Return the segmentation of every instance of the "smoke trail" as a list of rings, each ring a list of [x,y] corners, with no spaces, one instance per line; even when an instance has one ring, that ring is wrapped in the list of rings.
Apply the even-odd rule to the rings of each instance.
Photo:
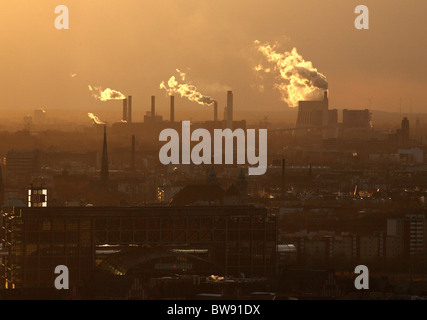
[[[104,124],[106,123],[102,121],[96,116],[92,113],[88,113],[89,118],[92,119],[95,124],[105,125]]]
[[[168,80],[167,85],[163,80],[160,84],[160,89],[164,89],[169,95],[178,94],[182,97],[184,97],[192,101],[202,105],[209,105],[215,102],[215,100],[198,92],[197,88],[193,85],[186,83],[186,74],[182,72],[178,69],[175,70],[179,73],[180,78],[184,83],[179,83],[174,75]]]
[[[257,39],[254,43],[258,51],[262,53],[269,63],[273,64],[273,70],[279,73],[280,83],[277,83],[273,86],[281,92],[283,101],[287,103],[289,107],[298,107],[298,101],[305,100],[318,100],[322,98],[324,91],[328,89],[328,83],[325,76],[317,71],[317,69],[313,67],[312,62],[304,60],[302,56],[298,53],[296,47],[290,52],[279,53],[275,51],[275,47],[267,43],[262,45]],[[263,71],[267,73],[273,72],[270,68],[265,68],[260,64],[253,69],[258,72]]]
[[[89,85],[89,89],[92,93],[93,97],[103,102],[111,100],[122,100],[126,98],[121,92],[108,88],[104,90],[103,91],[101,87],[93,87]]]

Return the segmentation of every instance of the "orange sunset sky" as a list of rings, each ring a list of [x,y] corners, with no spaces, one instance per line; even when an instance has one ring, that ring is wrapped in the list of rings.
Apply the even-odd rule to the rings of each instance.
[[[266,116],[270,110],[276,113],[288,108],[274,84],[277,79],[270,77],[261,82],[265,91],[259,92],[260,79],[253,68],[260,63],[268,64],[254,46],[254,40],[272,44],[278,42],[278,52],[290,51],[295,46],[299,53],[327,78],[331,107],[362,109],[370,105],[372,109],[399,112],[400,100],[405,111],[427,113],[427,40],[427,2],[418,0],[366,0],[362,1],[344,0],[185,0],[42,0],[5,0],[1,2],[0,17],[1,64],[0,81],[2,92],[0,107],[2,118],[41,108],[60,114],[74,115],[78,118],[92,111],[104,119],[111,119],[120,114],[121,105],[119,101],[100,102],[93,98],[88,89],[88,85],[114,89],[134,97],[135,118],[139,121],[149,108],[151,95],[156,95],[159,113],[167,118],[168,98],[166,92],[158,86],[175,74],[177,68],[186,73],[186,80],[197,86],[198,91],[217,100],[221,111],[226,103],[226,90],[233,90],[236,113],[251,115],[262,109]],[[211,112],[205,113],[206,107],[179,97],[176,101],[177,118],[210,118]],[[355,30],[355,7],[360,4],[368,6],[370,13],[370,30]],[[68,6],[70,13],[70,30],[55,30],[55,7],[62,4]]]

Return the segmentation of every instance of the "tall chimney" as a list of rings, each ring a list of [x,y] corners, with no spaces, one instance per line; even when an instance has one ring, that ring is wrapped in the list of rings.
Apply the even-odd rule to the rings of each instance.
[[[135,147],[136,149],[135,142],[135,135],[132,135],[132,141],[131,158],[131,169],[134,170],[135,170]]]
[[[217,101],[214,101],[214,120],[215,122],[218,121],[218,105]]]
[[[227,128],[228,128],[232,129],[233,123],[233,95],[232,91],[228,91],[227,96],[227,118],[226,120],[227,124]]]
[[[174,123],[174,106],[175,106],[174,102],[175,100],[173,94],[170,98],[170,122],[173,123]]]
[[[128,123],[132,123],[132,96],[128,96],[128,110],[127,119]]]
[[[151,99],[151,117],[154,118],[155,116],[155,96],[152,96]]]
[[[128,121],[127,111],[128,113],[127,106],[127,99],[124,99],[123,102],[123,115],[122,120],[126,122]]]

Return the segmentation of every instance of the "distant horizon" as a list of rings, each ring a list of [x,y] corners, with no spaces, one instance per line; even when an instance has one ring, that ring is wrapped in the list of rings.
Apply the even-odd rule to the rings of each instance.
[[[298,108],[287,108],[287,110],[278,111],[276,110],[260,110],[255,113],[251,113],[249,118],[245,118],[245,112],[234,112],[234,121],[246,120],[248,126],[259,125],[266,122],[272,124],[274,128],[284,126],[289,129],[294,127],[297,118]],[[369,110],[372,114],[373,129],[385,130],[386,129],[393,130],[400,128],[402,119],[406,117],[410,120],[411,128],[415,128],[415,122],[418,117],[422,126],[427,125],[427,113],[403,113],[379,110]],[[61,109],[52,110],[46,109],[47,120],[50,121],[47,125],[46,130],[52,130],[51,126],[63,124],[69,124],[71,127],[64,128],[64,131],[72,131],[81,128],[89,128],[95,125],[91,119],[84,113],[78,115],[72,111],[65,113]],[[0,131],[17,132],[25,129],[23,117],[17,116],[13,118],[5,119],[0,114]],[[198,112],[199,117],[187,118],[180,118],[175,112],[175,122],[187,121],[191,121],[195,123],[200,123],[213,120],[213,113],[208,115],[204,112]],[[108,127],[121,122],[120,114],[111,111],[109,115],[101,118],[106,122]],[[34,123],[34,113],[29,114],[33,119],[33,124],[36,128],[36,132],[41,132],[45,130],[40,130],[43,125]],[[140,117],[134,115],[133,123],[144,123],[142,112]],[[169,121],[169,114],[167,110],[166,113],[160,112],[156,114],[163,117],[163,121]],[[342,123],[342,109],[338,109],[338,122]],[[219,121],[223,121],[222,117],[219,117]],[[7,120],[7,124],[3,123]],[[73,130],[73,126],[77,126]]]

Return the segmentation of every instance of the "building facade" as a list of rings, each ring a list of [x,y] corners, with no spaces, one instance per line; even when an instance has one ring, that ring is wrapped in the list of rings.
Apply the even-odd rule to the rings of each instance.
[[[7,254],[3,256],[2,276],[5,288],[20,288],[53,287],[56,276],[54,272],[56,266],[63,265],[69,267],[70,286],[82,286],[96,271],[97,264],[101,258],[98,253],[102,249],[123,246],[138,246],[145,245],[156,246],[173,250],[190,250],[204,252],[204,259],[218,266],[225,276],[272,277],[276,271],[276,218],[267,214],[266,210],[252,207],[200,206],[178,207],[163,206],[161,207],[116,208],[100,207],[75,207],[17,208],[4,211],[2,215],[3,231],[3,248]]]

